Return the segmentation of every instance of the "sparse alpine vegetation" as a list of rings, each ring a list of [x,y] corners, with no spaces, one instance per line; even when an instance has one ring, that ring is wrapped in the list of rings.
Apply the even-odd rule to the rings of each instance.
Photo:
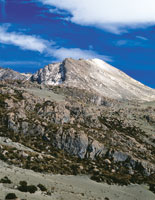
[[[69,94],[70,99],[59,102],[43,99],[25,90],[25,88],[32,88],[36,87],[38,91],[38,85],[27,82],[16,81],[1,83],[1,97],[0,110],[1,120],[0,135],[3,140],[0,145],[0,159],[6,162],[26,169],[31,169],[38,172],[48,172],[64,174],[86,174],[91,175],[91,179],[101,182],[125,184],[134,183],[146,183],[150,184],[151,191],[154,183],[154,154],[153,135],[154,125],[153,118],[154,110],[153,105],[140,103],[132,102],[125,103],[125,102],[114,101],[106,99],[103,105],[94,105],[91,100],[85,100],[85,96],[89,96],[88,92],[78,101],[76,94],[78,90],[73,88],[53,87],[45,88],[51,90],[59,95]],[[146,120],[145,113],[149,114],[151,120]],[[18,144],[22,144],[24,148],[19,148]],[[42,88],[39,93],[43,92]]]
[[[111,184],[127,185],[131,183],[144,183],[148,184],[151,191],[154,192],[155,168],[155,151],[154,141],[155,119],[154,110],[155,102],[126,101],[122,101],[105,98],[81,89],[62,86],[43,86],[27,81],[1,81],[0,90],[0,159],[8,164],[42,173],[47,173],[71,175],[89,175],[93,181],[104,182]],[[19,191],[24,192],[34,193],[39,190],[48,193],[45,186],[40,183],[36,185],[21,182],[18,188]],[[9,184],[12,182],[5,176],[0,182]],[[60,95],[61,100],[57,101]],[[42,95],[47,93],[47,97]]]

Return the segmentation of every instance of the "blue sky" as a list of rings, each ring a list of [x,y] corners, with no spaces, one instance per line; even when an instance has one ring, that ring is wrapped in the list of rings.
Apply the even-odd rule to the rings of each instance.
[[[33,72],[47,64],[57,61],[62,61],[65,57],[82,58],[100,58],[123,71],[134,78],[151,87],[155,88],[155,0],[149,0],[85,0],[81,1],[77,0],[0,0],[0,66],[8,67],[21,72]]]

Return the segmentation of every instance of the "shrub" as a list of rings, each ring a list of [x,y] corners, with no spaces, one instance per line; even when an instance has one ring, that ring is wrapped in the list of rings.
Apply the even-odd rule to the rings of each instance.
[[[27,192],[27,184],[26,186],[22,185],[20,186],[18,186],[18,190],[22,192]]]
[[[47,191],[46,187],[44,185],[40,184],[37,185],[41,191]]]
[[[11,184],[12,183],[10,179],[9,178],[5,176],[5,177],[0,180],[0,183],[4,183]]]
[[[20,186],[18,186],[18,190],[20,190],[22,192],[27,192],[27,182],[25,181],[20,181]]]
[[[31,185],[27,186],[27,191],[31,193],[35,193],[37,191],[37,187],[34,185]]]
[[[151,191],[155,193],[155,184],[150,184],[150,188],[149,186],[150,191]]]
[[[16,199],[17,198],[16,194],[12,193],[8,193],[5,198],[7,200],[12,199]]]
[[[20,185],[23,186],[27,186],[27,182],[25,181],[20,181]]]
[[[37,187],[34,185],[27,185],[27,182],[25,181],[20,181],[20,186],[18,186],[18,190],[22,192],[26,192],[35,193],[37,191]]]

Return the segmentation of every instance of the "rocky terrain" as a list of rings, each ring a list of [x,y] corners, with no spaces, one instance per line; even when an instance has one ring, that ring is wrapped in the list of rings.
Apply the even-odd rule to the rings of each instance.
[[[83,78],[80,79],[82,73],[73,79],[76,83],[73,88],[69,83],[70,81],[69,69],[66,65],[71,67],[72,59],[68,59],[63,62],[71,64],[65,64],[65,77],[63,80],[64,73],[57,71],[59,64],[54,64],[53,72],[49,73],[50,66],[39,71],[28,80],[25,78],[14,79],[10,78],[5,79],[1,78],[0,85],[0,165],[2,170],[8,173],[0,173],[1,194],[0,198],[4,199],[8,192],[14,193],[21,199],[63,199],[108,199],[113,200],[117,199],[138,200],[145,199],[152,200],[155,196],[155,107],[154,91],[128,77],[123,73],[114,68],[117,76],[126,77],[125,82],[140,91],[141,96],[130,95],[131,99],[128,96],[131,90],[126,90],[126,96],[120,98],[116,98],[97,91],[90,84],[87,89],[84,86]],[[18,172],[14,177],[9,167],[13,170],[18,171],[20,175],[24,172],[28,177],[39,177],[33,182],[31,178],[17,180]],[[69,185],[64,188],[56,187],[55,192],[51,189],[56,182],[61,185],[66,181],[72,185],[74,189],[69,189]],[[41,177],[47,176],[48,180],[44,182],[44,186],[37,186],[43,182]],[[74,63],[76,65],[82,62],[95,62],[80,60]],[[42,187],[46,186],[46,191],[41,191]],[[88,195],[88,190],[92,191],[93,195]],[[119,95],[125,95],[121,89]],[[77,85],[80,84],[78,80],[81,81],[81,87]],[[62,189],[62,195],[56,196],[61,193]],[[135,196],[129,195],[130,192]],[[25,183],[19,181],[28,181]],[[100,190],[104,190],[101,192],[96,192]],[[137,188],[136,192],[133,188]],[[47,79],[50,84],[47,84]]]

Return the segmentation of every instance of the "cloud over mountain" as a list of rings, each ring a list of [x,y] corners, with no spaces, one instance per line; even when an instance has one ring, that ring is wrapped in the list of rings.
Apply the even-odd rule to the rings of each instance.
[[[48,42],[48,41],[42,39],[34,35],[24,35],[23,33],[13,32],[8,32],[7,28],[5,26],[1,26],[0,29],[0,43],[14,45],[20,47],[21,49],[28,50],[37,51],[41,53],[47,48]]]
[[[54,57],[57,60],[62,60],[67,57],[71,57],[76,59],[81,58],[86,58],[84,59],[93,58],[98,58],[102,59],[106,61],[112,61],[112,60],[109,56],[101,55],[92,50],[88,50],[77,48],[66,48],[59,46],[55,46],[55,42],[46,40],[41,38],[41,37],[34,35],[27,35],[20,32],[10,32],[8,31],[8,27],[4,25],[5,26],[0,26],[0,43],[4,44],[13,45],[19,47],[20,49],[27,50],[35,51],[41,53],[45,54],[45,55]]]
[[[75,0],[37,0],[39,1],[46,5],[49,5],[54,6],[57,8],[62,9],[67,11],[72,15],[70,19],[73,23],[76,23],[81,25],[85,25],[96,26],[100,28],[106,29],[110,31],[115,33],[119,33],[126,30],[126,27],[130,27],[130,28],[147,26],[155,24],[155,1],[153,0],[97,0],[81,0],[83,1]]]

